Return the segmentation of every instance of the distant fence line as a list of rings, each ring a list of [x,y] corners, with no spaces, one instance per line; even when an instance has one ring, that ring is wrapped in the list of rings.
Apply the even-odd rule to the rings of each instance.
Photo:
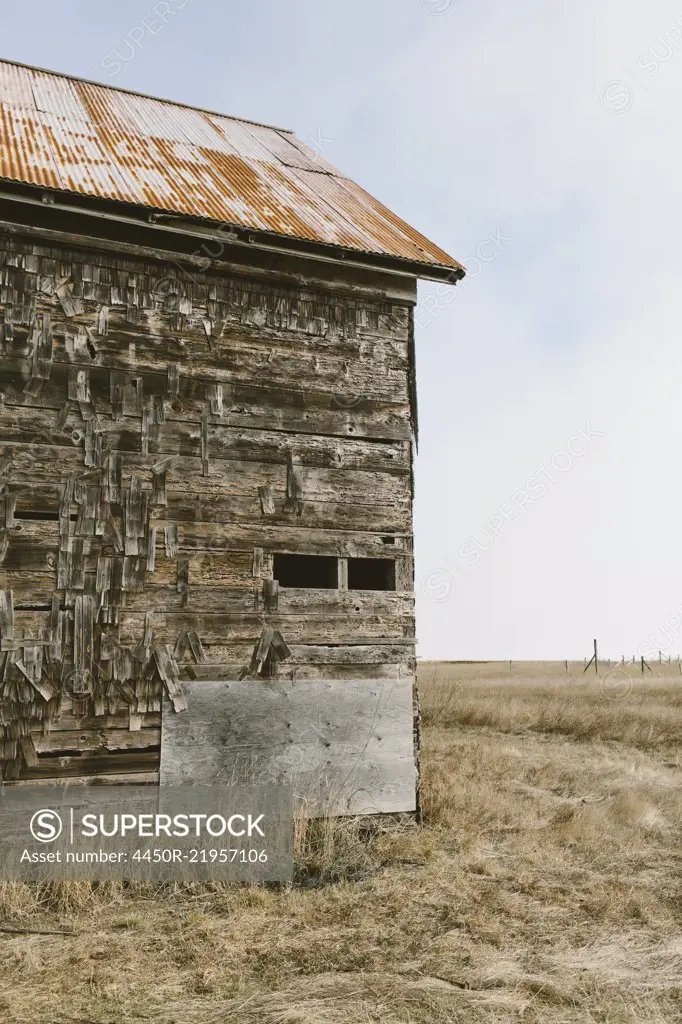
[[[593,652],[589,659],[585,657],[581,659],[562,659],[567,673],[572,666],[578,666],[582,665],[583,673],[593,666],[598,676],[600,668],[612,669],[619,666],[634,665],[643,673],[646,671],[653,672],[650,662],[656,665],[677,665],[682,675],[682,657],[680,653],[666,655],[659,649],[657,658],[649,659],[633,654],[628,658],[624,654],[619,658],[599,658],[596,638],[593,642]],[[440,661],[446,664],[474,665],[495,664],[507,664],[512,672],[514,665],[521,666],[534,663],[561,664],[561,659],[543,659],[442,659],[424,658],[417,655],[417,661],[430,663],[436,661]]]
[[[629,664],[636,665],[643,675],[646,671],[653,673],[649,660],[641,656],[637,657],[634,653],[629,660],[623,653],[619,659],[599,658],[597,640],[593,639],[593,653],[589,659],[585,657],[582,660],[584,674],[594,665],[594,672],[598,675],[600,666],[610,668],[620,665],[624,666]],[[680,654],[674,655],[665,655],[659,649],[658,660],[654,659],[654,664],[677,664],[682,675],[682,663]],[[564,659],[565,672],[569,672],[569,665],[579,665],[581,661],[573,659]],[[508,659],[509,670],[513,671],[514,659]],[[519,664],[525,664],[522,660]]]

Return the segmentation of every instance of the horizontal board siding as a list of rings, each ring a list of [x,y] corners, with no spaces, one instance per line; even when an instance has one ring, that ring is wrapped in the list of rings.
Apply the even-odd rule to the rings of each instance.
[[[46,775],[39,778],[12,780],[5,782],[7,786],[22,787],[30,787],[41,786],[48,787],[56,785],[71,787],[102,785],[112,786],[129,785],[146,785],[158,787],[159,783],[159,771],[158,767],[154,770],[119,774],[108,771],[102,774],[94,775],[76,775],[66,777],[60,773],[58,765],[53,765],[54,775]]]
[[[174,455],[167,473],[167,488],[186,494],[212,494],[223,496],[235,493],[253,495],[260,485],[270,484],[280,502],[286,487],[287,468],[284,463],[255,463],[215,459],[210,462],[208,474],[202,476],[200,459]],[[352,469],[310,467],[303,464],[301,470],[304,489],[314,502],[320,501],[347,502],[361,504],[404,504],[410,502],[410,475],[404,471],[395,472],[393,465],[385,471],[367,471]],[[10,442],[2,446],[12,461],[11,476],[13,487],[18,492],[40,480],[58,486],[65,472],[84,472],[82,448],[61,446],[56,450],[39,435],[24,442]],[[158,455],[143,455],[134,452],[126,454],[122,470],[122,484],[129,487],[131,475],[144,475],[146,489],[151,489],[151,468],[159,459]],[[79,431],[77,440],[82,443],[82,432]]]
[[[370,470],[399,474],[409,474],[410,446],[404,441],[387,442],[322,436],[307,434],[300,438],[281,432],[208,424],[208,462],[228,460],[240,462],[285,463],[289,452],[299,456],[306,467]],[[71,410],[62,428],[57,427],[57,417],[53,410],[17,407],[4,407],[0,425],[0,443],[22,443],[28,437],[34,446],[41,443],[57,450],[82,450],[86,427],[77,406]],[[156,456],[165,455],[201,458],[201,432],[200,425],[177,421],[154,426],[154,436],[148,440],[149,453]],[[104,420],[98,422],[98,431],[102,436],[103,447],[108,451],[125,453],[141,452],[141,420],[130,417],[121,423]]]
[[[370,530],[388,534],[409,534],[412,525],[409,506],[406,502],[382,505],[378,503],[374,505],[349,502],[306,501],[296,521],[301,528],[348,530]],[[252,486],[249,494],[193,493],[166,489],[166,507],[155,507],[155,520],[177,522],[262,524],[263,512],[257,489]],[[16,514],[28,520],[49,514],[57,518],[59,507],[59,486],[56,481],[52,486],[34,485],[22,486],[16,493]],[[272,489],[274,511],[268,514],[267,522],[272,526],[288,526],[294,517],[288,508],[284,485],[282,491]],[[144,488],[151,494],[151,484]]]
[[[415,666],[412,515],[412,413],[409,388],[411,304],[366,294],[353,296],[198,272],[194,281],[162,263],[13,241],[0,236],[0,589],[13,592],[13,640],[4,637],[2,659],[25,650],[30,672],[33,641],[51,645],[57,593],[64,679],[74,674],[73,658],[95,658],[94,685],[108,687],[106,698],[74,703],[68,695],[45,706],[24,677],[18,680],[28,704],[16,709],[31,757],[4,775],[9,782],[63,779],[101,785],[113,779],[158,780],[162,681],[153,658],[177,652],[176,703],[179,685],[244,678],[266,626],[279,632],[290,653],[270,664],[266,677],[295,685],[403,684]],[[395,559],[396,592],[280,588],[276,602],[266,604],[266,581],[272,578],[272,555],[278,553]],[[122,663],[151,636],[149,659],[120,691],[111,646]],[[109,516],[129,549],[124,589],[106,577],[117,551],[111,532],[103,533]],[[83,543],[75,571],[66,550],[66,535]],[[404,736],[411,736],[411,710],[400,719]],[[70,476],[75,488],[67,507],[63,487]],[[108,503],[104,490],[120,486],[119,498]],[[108,653],[97,670],[104,631]],[[187,646],[193,630],[202,650]],[[57,591],[57,574],[69,584]]]
[[[221,556],[228,551],[252,551],[254,547],[262,547],[265,551],[346,557],[364,557],[387,558],[404,554],[411,550],[411,538],[399,535],[387,535],[356,531],[320,530],[291,526],[260,527],[250,524],[176,523],[180,548],[186,553],[197,552]],[[51,558],[59,549],[59,522],[55,520],[17,520],[17,525],[9,531],[8,548],[4,564],[6,568],[22,568],[21,558],[33,556],[40,558],[42,567],[53,567]],[[83,537],[84,553],[95,558],[101,547],[100,538]],[[156,547],[159,563],[163,563],[163,534],[157,533]],[[152,518],[151,525],[163,527],[171,521]]]
[[[142,729],[138,731],[120,730],[112,728],[96,727],[88,730],[80,729],[75,731],[61,730],[53,730],[47,735],[35,735],[34,742],[38,755],[46,755],[54,757],[60,754],[64,756],[75,754],[105,754],[122,751],[147,750],[159,749],[161,740],[161,727]]]
[[[413,639],[413,618],[411,614],[400,616],[390,612],[383,614],[340,612],[334,614],[322,613],[280,615],[271,613],[267,615],[267,623],[280,630],[287,642],[316,644],[330,642],[343,643],[352,642],[365,643],[369,640],[378,640]],[[181,632],[192,628],[198,632],[204,645],[245,641],[253,645],[261,634],[264,618],[262,612],[204,612],[177,608],[154,613],[153,622],[155,636],[158,642],[174,644]],[[120,643],[134,648],[139,642],[144,634],[145,610],[131,611],[123,607],[120,612]],[[30,636],[38,637],[38,631],[49,626],[49,613],[40,611],[26,611],[19,608],[15,611],[15,630],[26,630]]]
[[[222,423],[231,426],[339,436],[374,438],[381,440],[411,440],[409,408],[405,402],[383,402],[371,393],[355,396],[352,401],[344,400],[341,394],[330,394],[309,389],[304,392],[231,381],[223,386],[223,415],[209,415],[209,423]],[[68,365],[56,363],[39,396],[28,395],[24,389],[30,377],[29,360],[7,357],[0,366],[0,383],[5,405],[47,410],[58,412],[63,404]],[[167,420],[199,423],[205,410],[207,386],[215,382],[211,379],[192,378],[180,375],[178,395],[165,411]],[[80,364],[90,370],[90,384],[94,408],[99,417],[111,417],[110,386],[110,371],[92,364],[89,360]],[[167,386],[167,371],[165,366],[162,372],[140,374],[144,395],[163,395]],[[139,417],[131,387],[125,387],[123,397],[123,415]]]
[[[62,779],[81,776],[91,776],[100,777],[115,774],[124,776],[143,772],[158,771],[160,758],[159,750],[138,750],[110,753],[79,754],[59,756],[42,755],[38,757],[38,764],[23,770],[22,779],[30,780],[53,779]]]
[[[285,588],[279,590],[278,611],[279,616],[313,616],[348,614],[380,614],[404,617],[413,614],[414,599],[411,594],[374,591],[349,591]],[[262,609],[262,585],[251,577],[249,587],[208,586],[193,582],[190,574],[188,610],[241,615],[253,612],[256,601]],[[48,574],[35,574],[27,580],[23,573],[7,573],[6,581],[8,585],[14,584],[17,594],[14,604],[15,612],[25,607],[35,608],[39,604],[49,611],[55,580]],[[156,580],[139,593],[126,593],[124,607],[130,611],[160,612],[180,609],[180,596],[175,591],[175,586],[160,584]]]
[[[50,725],[50,733],[65,731],[81,734],[85,732],[96,730],[123,730],[128,729],[129,721],[129,711],[122,711],[115,714],[107,714],[102,716],[86,715],[76,715],[62,707],[57,717],[53,719]],[[152,730],[160,728],[161,724],[161,718],[160,713],[149,713],[141,715],[141,729]]]

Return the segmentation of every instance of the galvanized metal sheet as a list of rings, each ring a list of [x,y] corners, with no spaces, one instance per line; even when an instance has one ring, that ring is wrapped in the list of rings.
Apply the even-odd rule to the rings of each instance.
[[[317,191],[319,198],[336,211],[337,217],[345,217],[355,228],[374,240],[378,252],[413,260],[445,264],[451,257],[410,226],[353,181],[328,175],[314,175],[310,172],[292,168],[291,174]]]
[[[368,253],[379,254],[432,266],[459,268],[453,259],[324,160],[319,153],[286,131],[8,62],[0,60],[0,177],[8,179],[230,224]]]
[[[330,174],[340,177],[346,177],[325,160],[317,149],[305,147],[293,134],[258,125],[249,125],[249,131],[262,141],[267,150],[279,160],[285,167],[293,167]]]
[[[33,184],[59,189],[63,187],[62,181],[58,173],[56,159],[43,128],[36,116],[31,117],[30,112],[18,106],[12,106],[0,101],[0,177]]]
[[[72,83],[67,79],[58,76],[36,72],[33,76],[31,83],[31,88],[37,110],[66,117],[74,117],[80,120],[87,119],[87,112],[81,103]]]
[[[23,67],[0,61],[0,101],[9,106],[31,110],[35,109],[35,102],[31,85],[33,76],[28,76]]]

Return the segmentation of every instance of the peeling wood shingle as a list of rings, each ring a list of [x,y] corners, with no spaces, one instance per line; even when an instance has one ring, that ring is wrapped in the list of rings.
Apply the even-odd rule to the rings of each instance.
[[[50,442],[55,441],[66,481],[59,498],[59,523],[49,527],[56,549],[44,556],[62,587],[53,597],[49,629],[1,653],[0,675],[28,698],[26,721],[49,722],[51,711],[16,663],[34,675],[33,648],[43,651],[42,683],[57,678],[52,704],[72,665],[77,637],[76,609],[83,598],[92,601],[97,674],[92,695],[76,702],[79,710],[92,716],[125,712],[124,728],[159,706],[161,673],[154,652],[159,640],[175,655],[175,670],[159,655],[171,682],[180,677],[177,662],[185,657],[181,675],[203,677],[198,667],[208,657],[191,622],[203,623],[193,607],[211,608],[204,591],[218,581],[238,611],[227,622],[240,633],[238,665],[248,661],[266,615],[287,614],[291,596],[270,579],[272,551],[283,527],[282,504],[299,515],[287,525],[287,550],[305,537],[323,554],[322,542],[347,543],[328,523],[315,530],[309,523],[322,514],[316,489],[325,477],[344,474],[345,497],[338,504],[341,513],[349,506],[355,456],[343,441],[316,438],[309,424],[301,434],[290,433],[296,419],[335,425],[336,409],[327,385],[332,357],[349,390],[363,388],[355,356],[334,357],[333,346],[350,343],[356,331],[366,360],[375,358],[368,328],[392,333],[390,312],[356,317],[352,303],[338,300],[333,313],[325,299],[238,281],[210,280],[208,301],[194,294],[188,306],[178,289],[176,327],[159,326],[153,268],[91,254],[87,270],[80,256],[55,259],[37,248],[34,293],[52,273],[51,291],[71,281],[70,298],[82,302],[89,326],[73,323],[56,329],[54,363],[47,378],[37,378],[31,390],[43,389],[39,403],[32,403],[29,391],[20,401],[51,412],[43,418],[35,463],[49,475]],[[23,381],[30,380],[36,357],[32,342],[40,325],[35,298],[22,287],[5,317],[0,306],[0,349],[12,335],[24,360]],[[236,383],[212,380],[204,368],[196,373],[194,328],[206,309],[214,340],[229,322],[231,345],[213,344],[212,361],[235,376]],[[291,651],[279,631],[271,626],[273,635],[258,659],[261,677],[273,673]],[[158,614],[156,633],[139,640],[139,617],[154,572],[159,574],[147,596]],[[265,458],[253,453],[251,422],[265,431],[272,413],[272,436]],[[155,562],[156,532],[163,527],[166,555],[176,563]],[[330,516],[337,500],[333,484],[325,480],[324,513]],[[238,332],[249,328],[254,354],[247,357]],[[352,404],[339,414],[349,429],[357,426]],[[215,629],[206,641],[210,667],[218,638]],[[136,325],[120,328],[131,306],[137,306]],[[73,445],[86,469],[73,478]],[[15,565],[17,553],[4,528],[0,533]],[[192,519],[194,479],[202,521]],[[234,561],[229,537],[247,543]],[[57,296],[38,300],[60,316]],[[342,525],[352,551],[357,526]],[[261,549],[251,565],[258,582],[248,575],[254,543]],[[179,619],[177,592],[190,612]],[[312,385],[325,391],[309,403],[308,390]],[[294,615],[299,638],[307,613]],[[331,618],[322,624],[326,637],[335,636]],[[287,391],[287,408],[276,404],[294,382],[297,393]],[[308,343],[313,336],[324,340],[312,354]],[[0,512],[0,525],[9,523],[6,501]],[[178,558],[178,523],[182,528],[183,556]],[[254,591],[262,595],[255,614],[251,606]],[[8,495],[12,474],[0,474]],[[220,479],[228,462],[233,479]],[[230,426],[235,407],[239,425]],[[216,507],[215,528],[208,522]],[[294,657],[303,649],[297,638]],[[176,458],[177,472],[167,473]]]

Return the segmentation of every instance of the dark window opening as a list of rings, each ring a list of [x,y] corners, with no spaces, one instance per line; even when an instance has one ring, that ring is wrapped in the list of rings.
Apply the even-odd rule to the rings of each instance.
[[[59,512],[39,511],[34,511],[14,510],[14,518],[17,520],[54,521],[59,521],[60,516]],[[77,520],[77,515],[75,513],[69,517],[73,521]]]
[[[336,557],[305,555],[275,554],[273,561],[273,576],[283,588],[338,589],[338,561]]]
[[[375,590],[392,591],[396,590],[395,569],[395,561],[391,559],[357,558],[348,558],[348,590]]]

